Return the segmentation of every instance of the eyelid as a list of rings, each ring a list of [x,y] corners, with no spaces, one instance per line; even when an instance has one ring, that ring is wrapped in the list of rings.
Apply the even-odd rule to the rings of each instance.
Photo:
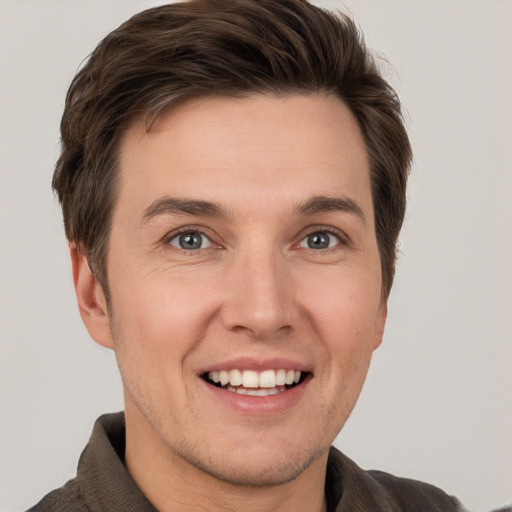
[[[182,250],[186,250],[182,247],[180,247],[179,242],[180,237],[185,234],[194,234],[200,236],[202,239],[201,247],[197,249],[189,249],[188,252],[195,250],[203,250],[208,248],[212,246],[213,244],[209,237],[202,233],[198,231],[191,231],[189,232],[185,231],[185,232],[177,234],[170,238],[167,243],[173,247]],[[203,245],[204,240],[206,240],[206,245]],[[175,240],[177,243],[175,244]]]
[[[330,250],[332,250],[341,245],[344,246],[351,246],[352,244],[350,237],[343,231],[337,228],[330,226],[325,226],[319,225],[317,226],[311,226],[302,231],[299,242],[294,246],[298,247],[302,247],[299,245],[309,236],[315,233],[326,233],[337,238],[340,242],[336,246],[323,249],[324,252]]]
[[[206,227],[197,225],[186,225],[175,229],[167,233],[162,239],[162,243],[166,245],[170,245],[171,240],[185,233],[198,233],[208,239],[211,245],[205,248],[197,249],[197,251],[201,251],[213,248],[222,248],[222,244],[216,240],[216,234]],[[316,233],[326,233],[337,238],[339,242],[336,246],[325,249],[323,251],[333,250],[340,245],[347,246],[351,246],[352,242],[349,236],[341,229],[323,225],[310,226],[302,230],[298,242],[294,244],[294,248],[301,248],[300,245],[309,235]],[[175,249],[187,252],[194,252],[194,250],[187,251],[176,246],[171,246]]]
[[[169,232],[162,238],[162,243],[184,252],[194,252],[194,250],[187,250],[183,249],[178,246],[172,245],[170,242],[181,235],[189,233],[197,233],[201,235],[207,239],[211,244],[207,247],[196,249],[196,251],[201,251],[215,247],[220,247],[220,244],[214,240],[215,238],[211,230],[202,226],[192,225],[188,225],[180,227]]]

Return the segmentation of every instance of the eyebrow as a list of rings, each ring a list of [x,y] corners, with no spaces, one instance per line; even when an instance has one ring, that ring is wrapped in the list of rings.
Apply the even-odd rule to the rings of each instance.
[[[165,196],[156,200],[149,206],[145,209],[142,218],[142,224],[146,223],[155,217],[163,214],[174,215],[194,215],[210,217],[227,217],[226,213],[223,207],[219,204],[209,201],[178,198],[169,196]]]
[[[352,199],[344,197],[338,197],[316,196],[299,205],[297,209],[298,213],[305,216],[311,216],[324,213],[341,212],[352,214],[359,218],[365,226],[366,224],[366,219],[362,208],[355,202]]]
[[[203,200],[186,199],[168,196],[165,196],[157,199],[144,210],[141,223],[145,224],[155,217],[163,214],[172,215],[195,215],[209,217],[228,217],[225,209],[221,204]],[[306,216],[312,216],[324,213],[339,212],[349,213],[357,216],[366,226],[366,219],[362,209],[351,198],[340,197],[314,196],[305,202],[300,204],[295,210],[299,215]]]

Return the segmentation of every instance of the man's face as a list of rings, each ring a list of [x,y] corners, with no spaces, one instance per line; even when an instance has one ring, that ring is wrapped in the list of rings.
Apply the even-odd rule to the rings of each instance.
[[[334,97],[293,95],[278,97],[255,95],[243,99],[213,98],[191,100],[174,107],[146,133],[145,124],[137,123],[127,131],[121,146],[119,194],[114,212],[107,263],[110,294],[112,339],[125,389],[128,441],[132,432],[137,432],[137,442],[149,447],[158,447],[173,463],[202,470],[225,481],[260,485],[288,481],[298,476],[312,461],[325,460],[328,448],[350,414],[362,387],[373,350],[380,344],[386,313],[381,297],[381,275],[365,146],[356,122],[344,104]],[[288,384],[298,375],[299,383]]]

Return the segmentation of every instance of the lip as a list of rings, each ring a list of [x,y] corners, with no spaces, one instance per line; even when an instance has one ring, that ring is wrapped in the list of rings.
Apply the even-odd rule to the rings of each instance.
[[[211,371],[226,371],[234,369],[259,371],[260,372],[266,370],[277,370],[281,369],[288,370],[297,370],[303,372],[312,373],[312,369],[311,366],[286,358],[270,358],[260,359],[252,357],[240,357],[209,365],[199,370],[197,374],[199,376]]]
[[[283,414],[297,406],[308,388],[313,376],[306,366],[289,360],[277,359],[261,361],[259,362],[242,358],[223,363],[205,370],[198,376],[200,384],[209,396],[209,402],[213,401],[225,408],[243,416],[262,417]],[[281,369],[292,369],[309,372],[304,381],[293,387],[275,395],[259,396],[242,395],[210,384],[199,376],[208,371],[223,370],[241,368],[250,370]]]

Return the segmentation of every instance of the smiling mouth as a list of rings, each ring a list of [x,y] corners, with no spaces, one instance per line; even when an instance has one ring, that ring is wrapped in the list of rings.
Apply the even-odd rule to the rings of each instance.
[[[204,373],[202,377],[207,383],[216,387],[235,393],[251,396],[266,396],[279,394],[292,388],[302,383],[309,373],[296,370],[287,370],[283,369],[258,371],[252,370],[248,370],[230,369],[232,370],[213,371]]]

